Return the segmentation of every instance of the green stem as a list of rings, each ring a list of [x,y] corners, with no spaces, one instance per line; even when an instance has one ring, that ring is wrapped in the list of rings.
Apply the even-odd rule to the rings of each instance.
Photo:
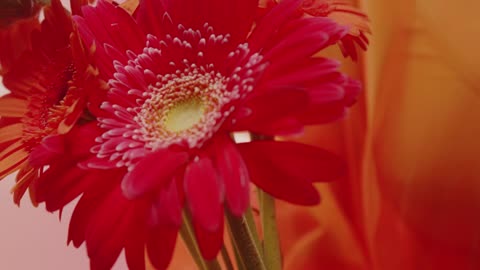
[[[276,222],[275,207],[275,199],[268,194],[260,190],[259,189],[260,207],[260,212],[262,223],[262,228],[264,237],[263,248],[263,254],[265,265],[268,270],[282,270],[282,261],[280,248],[280,244],[278,236],[278,230]]]
[[[250,206],[246,211],[244,215],[245,220],[249,228],[256,246],[260,248],[259,249],[260,251],[261,243],[260,238],[259,238],[257,226],[256,226],[253,214],[252,208]],[[259,255],[263,255],[261,251]]]
[[[257,246],[253,237],[253,234],[244,216],[240,217],[234,217],[227,209],[226,216],[230,231],[232,241],[236,248],[237,248],[241,263],[242,261],[246,269],[251,270],[267,270],[263,262],[260,250],[258,246]]]
[[[180,233],[189,251],[200,270],[222,270],[217,260],[208,261],[204,260],[202,256],[195,237],[193,227],[190,221],[190,217],[188,213],[184,212],[182,214],[183,219],[183,223],[180,230]]]

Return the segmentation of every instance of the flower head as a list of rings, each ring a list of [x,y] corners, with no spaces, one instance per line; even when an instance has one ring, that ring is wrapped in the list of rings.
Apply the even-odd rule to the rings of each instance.
[[[313,182],[333,180],[343,174],[343,166],[336,156],[324,150],[293,142],[259,141],[237,144],[232,138],[237,131],[244,131],[269,136],[300,133],[305,125],[323,123],[342,117],[359,92],[359,84],[339,72],[337,62],[322,58],[312,58],[316,52],[336,42],[348,33],[348,29],[326,18],[305,18],[297,15],[301,0],[285,0],[267,13],[260,22],[254,24],[258,0],[205,1],[181,0],[176,1],[146,0],[141,2],[133,18],[124,10],[104,1],[99,1],[95,7],[83,7],[81,16],[75,18],[86,47],[96,47],[96,62],[102,78],[108,81],[110,89],[100,109],[93,112],[98,122],[78,127],[80,138],[89,139],[92,153],[82,158],[81,166],[91,173],[77,181],[88,182],[72,217],[69,238],[77,247],[85,240],[93,268],[109,268],[124,247],[129,266],[134,269],[144,269],[143,252],[145,246],[150,259],[156,268],[163,269],[169,264],[182,218],[182,208],[191,212],[193,224],[202,255],[209,260],[215,257],[223,243],[223,204],[235,215],[241,216],[249,205],[249,190],[250,182],[278,198],[297,204],[310,205],[319,203],[319,195],[313,186]],[[45,179],[38,187],[46,192],[56,185],[67,186],[61,181]]]
[[[70,130],[83,112],[87,100],[83,87],[88,84],[93,73],[89,68],[85,58],[86,54],[77,34],[74,33],[71,17],[58,1],[54,0],[51,5],[44,10],[45,19],[41,24],[39,29],[34,29],[31,34],[32,48],[27,50],[12,64],[4,75],[3,82],[11,93],[0,98],[0,114],[1,118],[0,129],[0,158],[0,179],[15,171],[20,170],[17,176],[17,184],[14,190],[17,204],[23,194],[33,181],[39,177],[42,165],[50,164],[63,150],[60,146],[57,135],[64,134]]]

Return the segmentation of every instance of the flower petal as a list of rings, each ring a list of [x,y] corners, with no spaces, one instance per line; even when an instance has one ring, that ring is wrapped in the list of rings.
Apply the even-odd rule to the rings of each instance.
[[[177,184],[175,180],[173,180],[166,187],[159,191],[154,200],[150,214],[150,222],[153,226],[162,225],[176,226],[180,226],[182,222],[182,214],[183,202],[180,197],[177,187]]]
[[[0,144],[2,143],[11,141],[20,138],[22,134],[22,130],[23,124],[21,123],[15,123],[17,124],[13,124],[5,126],[0,128]]]
[[[89,189],[84,193],[75,207],[70,221],[68,235],[68,243],[73,242],[73,245],[78,248],[85,240],[87,227],[93,215],[100,204],[104,201],[106,196],[119,184],[120,174],[124,171],[117,170],[115,171],[109,171],[108,176],[104,176],[102,181],[97,181],[94,188]]]
[[[172,257],[175,246],[179,228],[175,226],[157,226],[149,231],[147,239],[147,250],[148,256],[151,262],[156,269],[161,270],[167,269]]]
[[[64,147],[65,143],[64,140],[64,136],[60,135],[51,135],[53,136],[48,136],[43,139],[40,144],[35,147],[31,152],[29,156],[29,161],[32,166],[40,166],[52,163],[55,159],[60,157],[60,155],[64,153]]]
[[[135,14],[136,21],[142,30],[144,30],[145,34],[151,34],[161,38],[165,34],[165,30],[162,26],[164,21],[164,15],[166,11],[164,1],[160,0],[144,0],[140,2],[138,8]]]
[[[218,230],[211,232],[204,229],[200,226],[194,223],[194,229],[197,242],[199,246],[200,251],[204,259],[211,260],[215,259],[223,244],[224,220],[223,215],[222,214],[220,225]]]
[[[7,95],[0,98],[0,116],[3,117],[23,117],[27,111],[27,104],[26,100],[22,99],[16,98],[10,95]]]
[[[139,163],[135,165],[134,169],[125,175],[122,181],[122,189],[126,197],[133,199],[164,185],[171,179],[177,170],[187,162],[188,158],[188,154],[184,152],[176,152],[164,149],[161,149],[141,159]]]
[[[216,142],[215,163],[220,176],[225,184],[226,200],[232,213],[237,216],[241,216],[249,205],[250,181],[248,170],[244,162],[242,157],[231,140],[227,137],[223,138],[219,138]]]
[[[258,0],[232,0],[228,1],[220,0],[165,0],[167,9],[175,22],[194,29],[202,29],[206,23],[213,27],[215,32],[224,35],[229,33],[236,44],[245,39],[252,26],[258,4]]]
[[[95,211],[86,230],[86,238],[87,250],[90,260],[91,269],[110,269],[113,265],[118,257],[125,243],[126,236],[133,221],[134,223],[135,211],[134,203],[124,197],[121,189],[118,187],[112,191]]]
[[[269,133],[269,130],[264,128],[271,124],[284,119],[284,118],[295,114],[299,112],[309,104],[308,94],[304,91],[296,89],[283,88],[279,89],[272,89],[254,96],[243,105],[252,112],[243,118],[236,118],[232,128],[235,130],[248,130],[259,133]]]
[[[266,192],[271,194],[276,197],[293,203],[305,205],[313,205],[319,203],[320,199],[318,192],[312,185],[311,181],[322,179],[322,163],[326,164],[323,156],[323,152],[311,147],[304,146],[296,143],[267,141],[254,141],[254,142],[239,144],[238,147],[246,163],[250,173],[251,179],[256,185]]]
[[[125,246],[125,254],[127,265],[129,269],[138,270],[146,270],[145,255],[145,229],[141,226],[133,226],[132,230],[127,239]]]
[[[198,224],[204,229],[211,232],[217,231],[220,225],[222,216],[221,195],[219,184],[219,178],[214,168],[211,159],[204,157],[196,161],[194,161],[187,166],[185,173],[185,191],[190,209],[192,213],[193,222]]]

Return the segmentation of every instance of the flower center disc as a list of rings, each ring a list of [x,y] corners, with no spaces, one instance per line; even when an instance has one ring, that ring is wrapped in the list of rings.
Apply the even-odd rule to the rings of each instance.
[[[196,97],[186,99],[178,102],[174,104],[167,114],[165,121],[165,127],[168,131],[175,132],[180,132],[188,129],[199,123],[203,116],[205,111],[205,105],[203,101]]]

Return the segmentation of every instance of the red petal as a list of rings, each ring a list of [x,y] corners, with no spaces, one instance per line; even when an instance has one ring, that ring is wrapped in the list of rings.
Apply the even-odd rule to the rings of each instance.
[[[324,104],[315,104],[305,109],[302,113],[297,116],[297,119],[306,125],[319,124],[328,123],[340,119],[345,116],[347,111],[346,108],[346,104],[342,101],[338,101],[336,102],[332,102]]]
[[[63,135],[51,135],[53,136],[48,136],[43,139],[40,144],[33,149],[29,156],[29,161],[31,165],[37,167],[45,165],[52,163],[55,159],[60,157],[60,155],[64,153],[65,140]]]
[[[180,226],[182,221],[182,214],[183,202],[182,202],[177,189],[177,184],[174,179],[170,184],[163,189],[158,192],[153,203],[150,215],[150,223],[154,226],[161,225]]]
[[[128,231],[131,225],[134,221],[135,213],[134,203],[124,197],[121,190],[118,186],[108,196],[102,204],[96,209],[95,213],[91,218],[86,231],[86,237],[87,251],[89,256],[92,269],[110,269],[113,265],[118,257],[125,243]]]
[[[175,246],[179,228],[175,226],[157,226],[150,230],[147,239],[147,250],[149,258],[154,267],[159,270],[167,269],[168,265],[169,265],[172,258]]]
[[[213,27],[215,34],[231,34],[234,44],[237,44],[245,39],[252,26],[258,4],[258,0],[232,0],[228,1],[220,0],[167,0],[166,3],[167,10],[175,23],[184,25],[186,27],[190,27],[194,29],[202,29],[206,22]]]
[[[68,153],[73,157],[77,157],[79,158],[91,155],[90,149],[96,144],[95,139],[100,136],[101,136],[104,130],[99,127],[97,122],[95,121],[84,125],[79,126],[75,126],[66,136],[66,143],[68,147]]]
[[[47,210],[52,212],[60,209],[67,205],[67,204],[97,183],[104,180],[104,178],[109,176],[109,172],[97,171],[88,171],[78,168],[73,164],[65,174],[61,174],[53,172],[54,177],[50,177],[53,181],[45,183],[46,196],[45,201]]]
[[[204,229],[212,232],[217,231],[220,225],[222,213],[221,196],[218,176],[210,159],[205,157],[189,164],[185,172],[185,191],[194,222],[199,224]]]
[[[304,145],[294,143],[267,141],[257,141],[249,143],[238,144],[238,148],[242,154],[250,172],[251,180],[260,188],[276,197],[293,203],[305,205],[313,205],[319,203],[320,198],[316,189],[312,186],[311,181],[322,175],[321,169],[317,173],[313,169],[320,168],[325,161],[322,156],[317,156],[317,152]],[[316,161],[320,162],[317,166]],[[300,163],[305,162],[305,164]]]
[[[110,172],[104,177],[103,181],[97,181],[95,187],[85,192],[77,204],[72,215],[69,228],[68,237],[68,242],[72,241],[75,247],[79,247],[85,240],[86,229],[90,221],[92,216],[98,207],[109,193],[119,184],[120,174],[118,173],[124,173],[121,171],[113,171],[115,172]]]
[[[130,233],[127,240],[125,247],[125,255],[127,264],[129,269],[136,270],[146,270],[145,257],[145,232],[143,232],[144,229],[137,225]]]
[[[217,231],[210,232],[206,230],[202,229],[202,227],[194,223],[194,228],[197,241],[201,253],[203,257],[207,260],[211,260],[215,259],[217,255],[223,244],[223,240],[224,220],[222,214],[221,218],[221,222],[220,226]]]
[[[263,157],[268,159],[271,164],[283,172],[293,177],[307,180],[313,182],[317,182],[330,181],[344,176],[346,169],[344,161],[334,154],[330,152],[313,146],[292,142],[264,141],[255,141],[238,146],[247,151],[256,152]]]
[[[122,189],[125,195],[126,196],[131,199],[136,198],[142,195],[166,184],[171,179],[178,169],[186,163],[188,159],[188,154],[184,152],[176,152],[165,149],[161,149],[143,158],[134,168],[131,172],[127,173],[122,181]]]
[[[300,5],[303,0],[286,0],[280,2],[277,6],[267,13],[257,25],[257,26],[249,37],[249,43],[250,47],[253,51],[257,51],[265,47],[266,43],[272,38],[272,33],[276,33],[279,27],[284,24],[287,20],[291,18]]]
[[[151,34],[157,37],[163,37],[165,33],[165,29],[162,28],[163,22],[163,17],[166,11],[165,10],[164,2],[157,0],[142,0],[139,4],[138,8],[135,15],[136,20],[140,27],[144,30],[145,34]]]
[[[247,130],[259,133],[269,132],[264,128],[274,122],[280,121],[289,116],[297,113],[308,105],[309,100],[307,92],[301,90],[284,88],[285,89],[278,89],[267,91],[255,96],[248,100],[244,106],[251,109],[252,113],[243,118],[237,120],[237,121],[233,126],[234,130]]]
[[[298,120],[294,117],[287,117],[280,120],[270,123],[266,124],[260,129],[258,129],[258,133],[263,135],[272,136],[284,136],[301,135],[304,130],[304,124]]]
[[[242,157],[231,140],[227,137],[216,140],[216,150],[215,157],[217,170],[225,185],[226,199],[231,212],[237,216],[241,216],[249,205],[250,179],[247,168]]]

